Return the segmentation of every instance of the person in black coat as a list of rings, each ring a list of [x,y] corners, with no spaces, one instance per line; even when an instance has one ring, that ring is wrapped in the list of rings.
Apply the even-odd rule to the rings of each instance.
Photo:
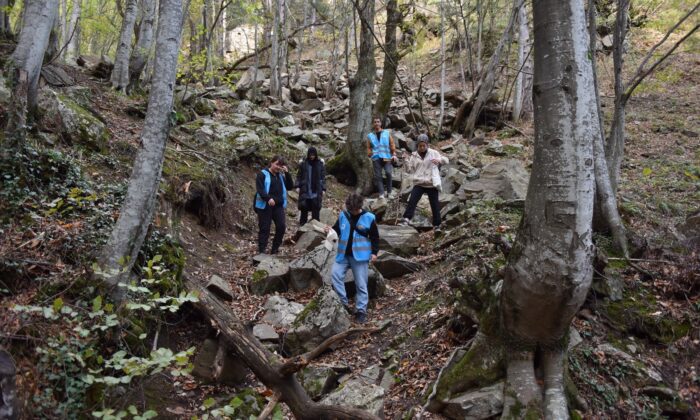
[[[320,211],[322,207],[322,198],[325,191],[325,164],[323,160],[319,158],[315,147],[310,147],[307,152],[307,157],[299,162],[299,167],[296,181],[297,191],[299,195],[298,205],[300,212],[300,226],[305,224],[308,219],[308,213],[311,212],[312,219],[320,220]]]

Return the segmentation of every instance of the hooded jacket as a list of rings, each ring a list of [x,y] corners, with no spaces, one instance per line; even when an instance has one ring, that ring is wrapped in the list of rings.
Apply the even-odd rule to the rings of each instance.
[[[440,165],[449,163],[449,159],[445,156],[442,155],[437,151],[428,147],[425,157],[421,158],[420,154],[416,151],[412,153],[408,160],[404,163],[404,169],[406,174],[411,175],[413,185],[416,185],[424,187],[437,187],[433,183],[433,170],[439,166],[432,163],[432,159],[440,159]]]
[[[307,157],[299,162],[299,168],[297,174],[296,185],[299,189],[299,199],[316,199],[320,203],[322,195],[325,190],[325,162],[319,157],[315,147],[310,147],[307,153]],[[308,158],[312,155],[316,155],[316,159],[312,161]]]

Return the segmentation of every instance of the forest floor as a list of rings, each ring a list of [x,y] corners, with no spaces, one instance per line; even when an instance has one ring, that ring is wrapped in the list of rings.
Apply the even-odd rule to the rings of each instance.
[[[700,202],[700,116],[700,54],[683,53],[650,78],[631,99],[627,116],[628,140],[620,184],[620,207],[627,226],[647,243],[637,263],[643,270],[611,262],[625,287],[624,299],[617,305],[592,293],[573,323],[585,341],[570,354],[571,375],[583,401],[575,407],[587,418],[645,418],[666,417],[699,418],[700,404],[700,255],[678,246],[678,227]],[[379,362],[391,351],[397,360],[395,385],[385,398],[384,415],[392,419],[415,417],[437,375],[454,349],[467,341],[476,326],[452,326],[454,295],[448,284],[454,274],[496,267],[504,259],[484,238],[495,232],[515,234],[519,214],[488,207],[467,239],[453,248],[437,249],[431,232],[421,234],[421,247],[414,258],[427,266],[423,271],[387,281],[387,295],[370,302],[370,323],[391,320],[390,326],[381,332],[350,337],[343,347],[323,354],[316,363],[343,363],[355,371]],[[85,262],[80,256],[94,254],[94,243],[84,233],[96,219],[54,219],[39,212],[32,222],[19,217],[1,226],[0,257],[6,261],[23,261],[25,285],[14,290],[4,290],[0,309],[2,344],[27,347],[17,355],[20,388],[28,398],[41,393],[40,373],[33,350],[51,328],[45,325],[21,325],[21,320],[9,309],[12,304],[49,304],[85,276]],[[186,274],[204,283],[214,273],[227,280],[237,295],[230,308],[246,323],[259,319],[265,298],[247,292],[254,269],[251,258],[255,253],[256,223],[252,208],[252,183],[260,162],[241,162],[237,169],[232,212],[237,216],[235,226],[219,229],[205,229],[193,215],[185,213],[178,228],[180,242],[186,251]],[[122,111],[132,106],[143,107],[146,98],[126,98],[109,91],[106,85],[86,77],[79,79],[116,140],[110,146],[113,156],[82,153],[63,143],[56,146],[79,161],[84,175],[96,184],[123,183],[127,178],[143,121]],[[191,377],[172,378],[158,374],[133,391],[131,399],[159,400],[162,418],[186,418],[202,414],[205,399],[232,395],[241,389],[201,383]],[[199,344],[209,335],[210,327],[196,312],[186,308],[166,324],[161,339],[163,344],[180,351]],[[599,349],[607,342],[627,350],[635,359],[659,371],[665,384],[681,398],[663,399],[633,378],[639,373]],[[519,126],[520,134],[509,130],[486,132],[487,137],[527,146],[521,158],[528,163],[532,150],[532,125],[526,122]],[[349,188],[331,180],[326,206],[339,211]],[[298,228],[296,209],[290,208],[283,254],[293,255],[290,237]],[[313,292],[283,293],[293,301],[307,303]],[[264,395],[266,390],[250,375],[247,383]],[[44,284],[61,284],[61,288],[45,295]],[[116,206],[105,206],[104,214],[117,215]],[[604,97],[605,110],[612,109],[609,97]],[[596,241],[602,249],[608,245],[603,237]],[[424,418],[443,418],[426,412]],[[221,103],[221,114],[225,113],[228,105]],[[479,156],[485,164],[492,158]],[[660,325],[668,328],[658,334]],[[603,70],[603,87],[607,87]]]

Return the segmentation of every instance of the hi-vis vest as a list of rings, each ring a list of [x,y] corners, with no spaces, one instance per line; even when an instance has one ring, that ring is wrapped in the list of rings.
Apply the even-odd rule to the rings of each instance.
[[[391,159],[390,140],[390,135],[388,130],[382,130],[379,139],[377,137],[375,132],[371,132],[368,134],[368,138],[371,144],[373,154],[371,159]]]
[[[369,261],[371,257],[371,242],[369,238],[370,227],[375,220],[375,215],[370,212],[365,212],[360,217],[353,232],[352,247],[352,254],[355,260],[360,261]],[[339,238],[336,259],[337,262],[342,262],[345,258],[346,249],[351,229],[349,215],[346,211],[342,211],[339,217],[340,236]]]
[[[264,183],[265,193],[268,194],[270,189],[271,179],[271,174],[267,169],[263,169],[262,172],[265,177]],[[287,192],[284,180],[284,176],[281,174],[277,174],[280,179],[282,187],[283,199],[283,207],[286,208],[287,204]],[[255,198],[255,207],[258,209],[263,209],[268,205],[256,191]]]

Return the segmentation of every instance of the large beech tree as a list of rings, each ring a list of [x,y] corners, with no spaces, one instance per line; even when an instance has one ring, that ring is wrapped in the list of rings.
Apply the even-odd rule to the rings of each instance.
[[[505,418],[512,415],[511,408],[517,407],[516,400],[524,406],[538,402],[544,397],[545,417],[555,419],[569,418],[563,383],[563,364],[566,346],[565,341],[572,319],[587,295],[592,277],[592,221],[595,186],[593,141],[600,133],[589,41],[583,0],[535,0],[533,4],[534,26],[534,97],[535,149],[530,182],[525,207],[516,242],[509,256],[501,298],[501,316],[508,350]],[[536,349],[543,355],[544,394],[536,381],[533,359]]]

